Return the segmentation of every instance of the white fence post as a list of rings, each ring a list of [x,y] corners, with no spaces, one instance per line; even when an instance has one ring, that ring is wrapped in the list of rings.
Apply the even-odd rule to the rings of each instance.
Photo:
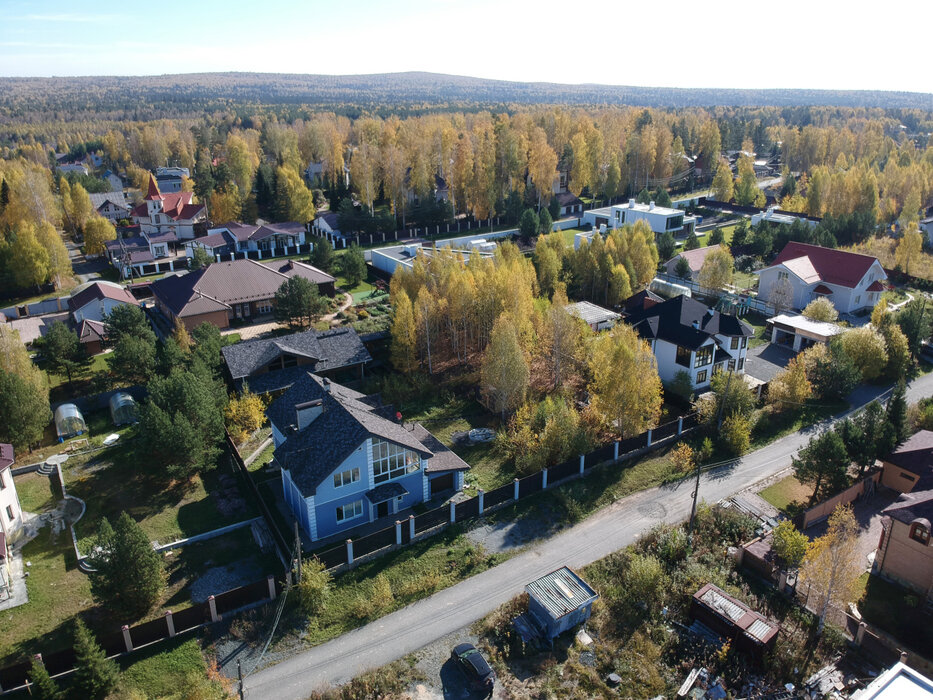
[[[647,445],[649,448],[652,444],[652,429],[647,430]]]
[[[129,627],[128,625],[124,624],[121,629],[125,646],[127,652],[133,652],[133,646],[131,637]]]
[[[449,522],[453,525],[456,521],[456,503],[452,501],[449,504]]]
[[[413,541],[415,537],[415,519],[414,515],[409,515],[409,533],[410,541]]]
[[[681,435],[683,431],[683,416],[678,417],[677,437]]]
[[[614,461],[618,461],[619,457],[620,443],[619,439],[614,442]]]
[[[514,494],[513,499],[517,501],[519,498],[519,480],[518,478],[514,478]]]
[[[482,489],[478,489],[478,495],[477,493],[478,501],[478,511],[481,516],[484,511],[484,492]]]
[[[542,471],[542,489],[546,489],[548,484],[548,470],[549,469],[545,468]]]
[[[214,595],[210,595],[208,599],[209,608],[212,622],[216,622],[220,619],[217,613],[215,597]]]
[[[171,639],[176,635],[176,632],[173,620],[173,614],[171,610],[166,610],[164,614],[165,619],[167,627],[168,634]]]
[[[272,600],[276,599],[277,595],[274,577],[270,575],[267,577],[267,581],[269,594],[269,599]]]
[[[352,539],[346,539],[346,546],[347,562],[348,566],[352,565],[354,560],[353,553],[353,543]]]
[[[402,522],[398,519],[395,524],[396,538],[396,545],[402,545],[402,526],[401,528]]]

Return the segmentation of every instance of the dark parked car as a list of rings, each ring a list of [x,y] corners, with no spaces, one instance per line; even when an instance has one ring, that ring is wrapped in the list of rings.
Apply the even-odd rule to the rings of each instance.
[[[452,651],[451,658],[464,671],[474,689],[491,692],[495,682],[495,674],[481,653],[470,642],[457,645]]]

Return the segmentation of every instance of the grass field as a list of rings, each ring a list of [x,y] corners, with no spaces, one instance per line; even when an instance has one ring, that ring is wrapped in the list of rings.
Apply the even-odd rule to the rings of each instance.
[[[22,509],[31,513],[41,513],[54,509],[56,498],[52,489],[49,477],[37,474],[34,472],[15,477],[15,487]]]
[[[795,504],[803,505],[807,503],[812,495],[813,491],[812,487],[800,483],[792,474],[758,492],[760,496],[779,510],[786,513]]]
[[[84,500],[88,510],[75,527],[83,552],[95,534],[101,516],[113,521],[125,510],[138,522],[150,539],[163,544],[256,516],[250,504],[235,513],[222,513],[216,499],[207,492],[218,488],[218,469],[183,484],[171,484],[150,474],[141,467],[131,445],[123,444],[89,455],[73,458],[65,464],[64,474],[68,492]]]
[[[756,334],[749,339],[749,348],[753,348],[770,343],[770,338],[766,336],[766,318],[764,315],[752,312],[741,317],[743,321],[752,327]]]
[[[123,694],[135,693],[144,698],[177,698],[179,689],[184,688],[188,693],[193,693],[192,686],[200,679],[207,678],[208,668],[196,639],[186,635],[150,647],[127,658],[123,663],[123,672],[120,683],[120,697],[129,697]],[[211,681],[217,695],[197,695],[197,697],[223,697],[220,693],[221,685],[219,681]]]

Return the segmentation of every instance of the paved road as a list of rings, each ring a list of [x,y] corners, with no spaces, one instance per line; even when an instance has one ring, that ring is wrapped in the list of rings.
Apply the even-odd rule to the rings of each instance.
[[[582,567],[634,542],[642,533],[660,522],[680,523],[690,515],[692,482],[686,481],[636,493],[621,500],[563,532],[500,565],[347,634],[252,675],[245,682],[247,699],[303,700],[314,690],[348,681],[365,670],[384,665],[480,619],[523,591],[524,584],[561,566]],[[729,466],[702,475],[699,497],[708,503],[723,499],[787,467],[791,458],[822,425],[785,437]],[[933,374],[916,379],[909,391],[910,402],[933,394]],[[861,387],[853,397],[855,406],[872,399],[883,391],[875,387]]]

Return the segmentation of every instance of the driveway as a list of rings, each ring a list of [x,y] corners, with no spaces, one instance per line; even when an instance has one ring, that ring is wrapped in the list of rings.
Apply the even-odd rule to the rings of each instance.
[[[790,349],[770,343],[755,348],[749,349],[746,356],[745,373],[764,382],[769,382],[786,367],[789,362],[796,354]]]
[[[564,565],[581,568],[635,542],[642,533],[662,522],[676,524],[690,516],[692,484],[691,479],[633,494],[590,516],[577,525],[532,546],[528,550],[487,571],[346,634],[251,675],[245,681],[245,697],[254,699],[303,700],[314,690],[346,682],[368,669],[378,667],[415,651],[474,622],[522,592],[525,584]],[[717,502],[787,467],[791,457],[829,422],[785,437],[730,464],[703,474],[698,497],[707,502]],[[907,396],[910,401],[933,394],[933,375],[927,375],[914,381]],[[883,392],[885,388],[869,387],[859,395],[868,400]]]

